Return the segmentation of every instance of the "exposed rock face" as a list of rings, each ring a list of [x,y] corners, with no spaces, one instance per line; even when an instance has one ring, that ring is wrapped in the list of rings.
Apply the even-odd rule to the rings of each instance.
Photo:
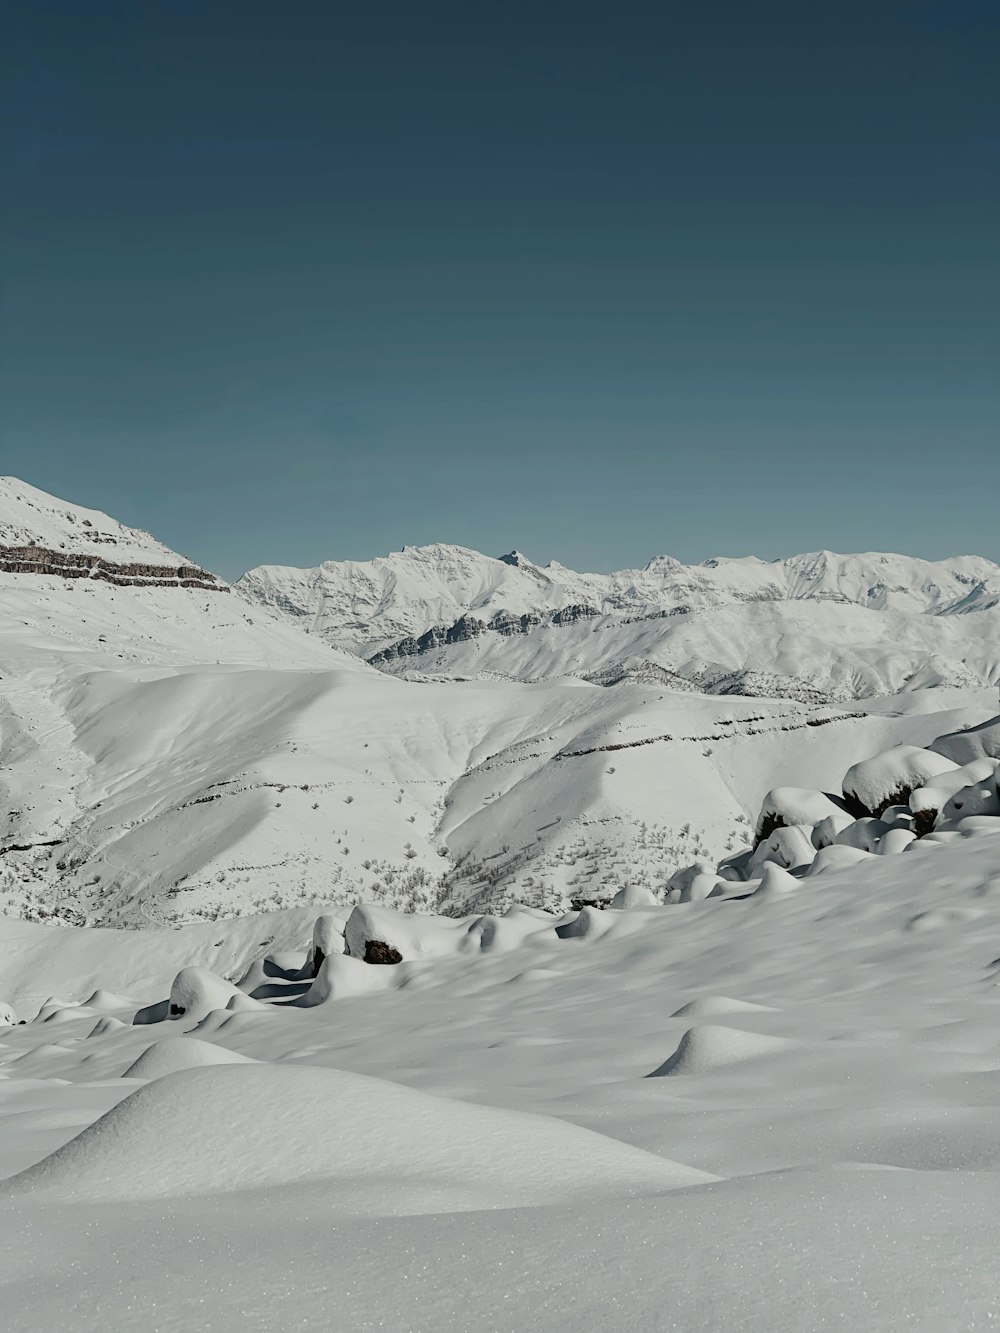
[[[134,563],[114,563],[96,555],[66,551],[55,551],[36,545],[14,547],[0,546],[0,572],[23,574],[37,574],[67,578],[92,578],[119,586],[159,586],[192,587],[213,591],[228,592],[229,588],[212,574],[194,566],[182,565],[174,567]]]
[[[489,632],[505,637],[528,633],[532,629],[541,624],[559,626],[571,624],[581,619],[597,617],[600,613],[596,608],[586,605],[571,605],[544,614],[529,612],[518,615],[505,610],[498,611],[486,622],[470,615],[462,616],[450,626],[434,626],[418,637],[404,638],[368,658],[369,663],[375,666],[401,658],[420,655],[442,646],[462,642]]]

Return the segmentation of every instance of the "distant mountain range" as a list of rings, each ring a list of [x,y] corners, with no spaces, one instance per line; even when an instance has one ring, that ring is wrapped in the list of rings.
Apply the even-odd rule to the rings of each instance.
[[[944,683],[987,684],[1000,677],[1000,567],[981,557],[965,556],[934,562],[892,554],[839,555],[824,551],[774,560],[716,558],[691,567],[664,555],[638,570],[583,575],[554,562],[541,568],[516,551],[496,559],[455,545],[413,547],[366,562],[327,562],[311,570],[265,565],[242,576],[234,589],[250,601],[273,608],[339,649],[357,654],[386,672],[443,677],[495,676],[536,681],[570,674],[606,686],[632,679],[699,691],[841,701]]]

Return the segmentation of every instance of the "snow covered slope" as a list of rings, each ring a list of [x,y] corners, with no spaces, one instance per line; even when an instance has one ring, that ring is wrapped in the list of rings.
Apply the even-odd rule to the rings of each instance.
[[[118,585],[182,585],[224,590],[225,585],[143,531],[127,527],[99,511],[69,505],[13,477],[0,477],[0,571],[11,573],[32,573],[72,579],[87,578]]]
[[[884,553],[846,556],[820,552],[768,563],[755,559],[714,559],[694,567],[660,556],[644,568],[603,575],[577,573],[555,563],[539,568],[517,552],[495,559],[460,547],[437,545],[410,549],[367,562],[329,562],[309,571],[267,566],[248,572],[234,587],[250,601],[276,608],[333,645],[356,652],[386,671],[463,676],[490,673],[526,680],[574,673],[607,685],[632,678],[703,690],[797,698],[846,699],[941,683],[982,685],[1000,678],[1000,568],[976,556],[933,562]]]
[[[1000,835],[985,831],[799,880],[794,892],[551,917],[522,910],[494,923],[401,919],[408,938],[449,943],[392,967],[339,956],[333,993],[307,1004],[305,914],[154,932],[97,932],[0,921],[0,974],[11,976],[19,1026],[0,1028],[0,1225],[4,1238],[4,1321],[13,1329],[146,1330],[150,1327],[256,1329],[295,1327],[459,1331],[553,1329],[811,1333],[815,1330],[940,1333],[989,1328],[997,1316],[1000,1140],[996,1093]],[[165,997],[170,967],[204,961],[214,943],[234,997],[225,1009],[131,1024],[138,1003]],[[62,997],[43,1005],[42,981]]]
[[[973,689],[917,690],[892,701],[829,707],[821,689],[792,700],[697,694],[664,672],[608,690],[579,678],[570,659],[559,663],[562,674],[535,684],[489,679],[413,683],[374,669],[273,609],[198,586],[133,586],[35,571],[0,572],[0,909],[34,919],[150,927],[314,903],[351,904],[363,898],[396,906],[455,911],[502,909],[514,901],[560,909],[576,899],[605,901],[627,883],[661,894],[676,868],[699,857],[717,858],[745,847],[762,797],[769,785],[835,787],[850,762],[899,742],[920,745],[994,715],[992,693]],[[34,533],[71,557],[84,512],[28,489],[7,490],[7,532]],[[820,650],[801,627],[760,661],[774,674],[805,672]],[[719,614],[775,613],[817,605],[801,601],[723,607]],[[142,560],[182,558],[134,533],[127,553]],[[846,643],[850,617],[882,621],[855,606],[826,605]],[[943,629],[984,618],[969,615],[923,618]],[[42,527],[37,514],[71,514],[61,529]],[[590,620],[558,629],[563,644]],[[115,532],[113,520],[95,516],[99,531]],[[908,660],[901,628],[898,675]]]

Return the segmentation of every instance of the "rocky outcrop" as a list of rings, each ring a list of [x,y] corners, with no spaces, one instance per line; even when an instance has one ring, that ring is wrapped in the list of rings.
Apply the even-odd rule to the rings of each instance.
[[[434,626],[420,636],[404,638],[368,658],[369,664],[377,667],[400,658],[418,656],[444,646],[465,641],[487,633],[495,633],[503,637],[525,634],[540,625],[564,626],[585,618],[595,618],[601,613],[590,605],[572,605],[543,614],[529,612],[518,615],[504,610],[496,612],[487,623],[470,615],[462,616],[450,626]]]
[[[212,574],[194,566],[182,565],[176,567],[134,563],[114,563],[96,555],[66,551],[56,551],[35,545],[13,547],[0,546],[0,572],[20,574],[38,574],[70,579],[89,578],[120,586],[145,586],[190,587],[213,591],[228,592],[229,588]]]

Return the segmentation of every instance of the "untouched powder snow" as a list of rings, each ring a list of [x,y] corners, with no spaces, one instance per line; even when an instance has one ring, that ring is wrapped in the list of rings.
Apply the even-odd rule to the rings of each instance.
[[[242,1063],[237,1068],[217,1060],[214,1066],[169,1073],[132,1095],[59,1151],[7,1184],[13,1195],[41,1193],[97,1201],[190,1196],[303,1182],[330,1181],[329,1207],[336,1214],[355,1216],[519,1207],[623,1195],[636,1196],[706,1182],[713,1177],[559,1120],[442,1099],[373,1078],[332,1069],[282,1068]],[[128,1077],[142,1076],[133,1065]]]
[[[126,1079],[140,1079],[149,1081],[188,1069],[227,1064],[250,1062],[250,1058],[216,1044],[191,1037],[166,1038],[151,1045],[121,1076]],[[92,1030],[91,1035],[103,1035]]]

